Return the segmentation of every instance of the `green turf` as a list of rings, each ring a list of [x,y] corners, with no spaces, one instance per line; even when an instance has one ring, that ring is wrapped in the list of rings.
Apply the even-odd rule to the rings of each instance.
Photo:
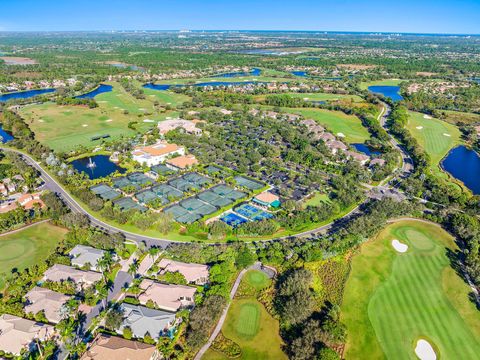
[[[345,355],[345,359],[416,359],[414,352],[416,341],[421,338],[426,338],[438,352],[441,359],[476,359],[480,351],[480,314],[469,299],[470,289],[450,266],[450,261],[447,256],[447,250],[457,250],[450,235],[437,226],[416,221],[403,221],[387,227],[373,240],[363,245],[360,254],[353,258],[350,276],[347,282],[342,307],[342,320],[347,326],[348,338]],[[391,245],[393,238],[409,246],[408,252],[402,254],[395,251]]]
[[[317,192],[311,198],[305,201],[305,206],[317,206],[325,202],[330,203],[330,199],[328,195],[329,194],[324,194]]]
[[[331,101],[340,100],[351,99],[355,102],[361,102],[365,101],[360,97],[355,95],[346,95],[327,93],[285,93],[290,96],[303,99],[307,101]]]
[[[46,259],[54,250],[59,242],[63,237],[67,230],[54,226],[48,223],[42,223],[14,233],[0,237],[0,290],[4,285],[4,276],[9,273],[15,268],[21,270],[33,265],[38,264]]]
[[[275,360],[280,360],[287,359],[286,355],[282,352],[282,341],[279,335],[279,322],[269,314],[261,303],[254,297],[246,298],[235,298],[232,303],[225,322],[222,328],[222,332],[224,336],[236,342],[242,349],[242,355],[238,359],[247,360],[264,360],[268,359]],[[249,284],[257,288],[267,286],[270,281],[266,275],[256,270],[250,270],[245,275],[242,282]],[[212,360],[219,359],[227,359],[224,355],[210,348],[203,358]]]
[[[416,138],[420,145],[430,156],[432,165],[432,169],[436,174],[440,174],[441,172],[439,165],[440,161],[446,156],[451,149],[460,143],[460,130],[455,126],[440,120],[432,118],[425,118],[424,114],[413,112],[409,112],[409,121],[407,127],[411,134]],[[444,134],[447,134],[451,136],[445,136]]]
[[[125,91],[119,84],[112,82],[113,88],[111,92],[99,94],[95,98],[99,106],[93,109],[82,106],[60,106],[51,102],[38,105],[36,104],[23,107],[21,112],[26,121],[34,132],[37,140],[58,151],[69,151],[81,146],[92,148],[102,143],[98,141],[90,141],[93,136],[110,134],[110,139],[117,139],[123,136],[133,136],[137,132],[128,127],[129,122],[136,122],[135,128],[143,132],[155,125],[151,122],[147,122],[143,120],[162,120],[169,116],[175,116],[176,112],[157,113],[154,109],[154,99],[148,95],[146,100],[137,100]]]
[[[266,274],[264,272],[260,271],[256,271],[250,270],[252,271],[248,271],[245,275],[244,281],[249,285],[253,287],[257,290],[260,290],[270,285],[270,280]]]
[[[367,82],[363,82],[360,84],[360,88],[364,90],[368,89],[368,87],[373,86],[398,86],[401,82],[406,80],[398,79],[386,79],[382,80],[378,80]]]
[[[301,114],[306,118],[314,119],[320,124],[335,135],[341,133],[345,135],[344,140],[349,143],[362,143],[369,139],[370,135],[367,129],[363,126],[361,121],[358,117],[351,115],[347,115],[338,111],[332,111],[321,109],[306,108],[298,109],[284,108],[283,111],[288,112]]]

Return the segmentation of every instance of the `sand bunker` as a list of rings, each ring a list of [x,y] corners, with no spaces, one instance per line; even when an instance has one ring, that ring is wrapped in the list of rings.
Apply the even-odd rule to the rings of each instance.
[[[428,341],[421,339],[417,341],[417,344],[415,348],[415,353],[420,360],[436,360],[437,356],[433,348]]]
[[[82,127],[88,127],[88,125],[87,124],[83,124]]]
[[[423,114],[423,118],[428,119],[432,119],[432,117],[428,115],[425,114],[424,116]]]
[[[451,137],[451,135],[446,133],[443,133],[443,135],[447,137]]]
[[[408,250],[408,245],[401,243],[399,240],[395,239],[393,240],[392,241],[392,245],[393,247],[397,252],[404,253]]]
[[[112,122],[114,120],[110,119],[107,119],[106,122]]]
[[[45,120],[39,119],[38,121],[43,123],[44,121]]]
[[[419,130],[423,129],[423,126],[418,126],[415,128]]]
[[[305,101],[310,99],[307,97],[306,97],[302,99],[305,100]]]
[[[342,133],[340,132],[336,134],[338,135],[336,136],[344,138],[346,136]]]
[[[154,121],[155,120],[148,119],[144,119],[143,122],[146,123],[153,123]]]

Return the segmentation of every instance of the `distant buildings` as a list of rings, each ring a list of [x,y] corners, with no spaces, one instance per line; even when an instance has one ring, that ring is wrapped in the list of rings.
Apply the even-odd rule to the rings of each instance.
[[[188,283],[199,285],[205,285],[208,281],[209,275],[208,266],[203,264],[187,263],[181,262],[164,258],[160,261],[158,265],[159,269],[159,275],[163,275],[167,272],[178,272],[183,275]]]
[[[185,154],[185,149],[182,147],[175,144],[170,144],[164,141],[160,141],[155,144],[148,146],[141,146],[137,147],[132,151],[132,155],[133,159],[143,165],[146,165],[150,167],[157,165],[167,160],[167,158],[174,156],[180,156]]]

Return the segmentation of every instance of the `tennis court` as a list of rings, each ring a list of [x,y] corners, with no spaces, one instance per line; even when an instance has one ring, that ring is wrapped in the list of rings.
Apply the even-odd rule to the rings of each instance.
[[[235,176],[234,179],[237,184],[250,190],[258,190],[264,187],[264,184],[256,180],[251,179],[243,176]]]
[[[247,222],[248,220],[234,213],[230,212],[219,219],[224,222],[228,225],[232,227],[237,227],[237,226]]]
[[[242,204],[234,209],[235,212],[242,216],[254,221],[260,221],[264,219],[268,219],[273,218],[273,215],[258,208],[249,204]]]
[[[151,171],[163,176],[175,173],[177,170],[172,169],[167,166],[163,164],[159,164],[151,167]]]
[[[147,210],[147,208],[138,204],[129,197],[126,197],[113,201],[114,206],[120,207],[118,208],[123,211],[127,211],[131,209],[135,209],[140,211],[143,212]]]
[[[136,199],[141,203],[146,204],[148,204],[156,200],[158,197],[155,193],[150,190],[145,190],[135,194]]]
[[[100,196],[103,200],[108,201],[110,201],[119,197],[120,195],[119,193],[109,186],[105,184],[101,184],[90,187],[90,191],[92,191],[95,195]]]

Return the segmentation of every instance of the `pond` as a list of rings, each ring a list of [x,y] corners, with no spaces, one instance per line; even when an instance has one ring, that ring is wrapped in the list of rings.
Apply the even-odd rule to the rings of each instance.
[[[356,150],[369,156],[382,154],[381,153],[381,152],[375,150],[363,143],[353,143],[355,144],[351,144]]]
[[[3,143],[7,143],[9,141],[13,140],[14,138],[11,134],[4,130],[3,129],[1,125],[0,126],[0,142]]]
[[[476,195],[480,194],[480,157],[478,153],[469,149],[465,146],[459,146],[454,148],[441,163],[442,168],[452,175],[452,176],[461,181]]]
[[[76,98],[81,99],[88,98],[92,99],[96,96],[102,93],[104,93],[112,91],[113,87],[110,85],[101,84],[100,86],[99,86],[95,89],[87,93],[77,96],[76,97]]]
[[[303,77],[307,77],[308,75],[306,71],[292,71],[291,74],[295,75],[293,76]]]
[[[403,100],[403,97],[399,94],[400,88],[399,86],[387,86],[380,85],[376,86],[369,86],[368,89],[371,92],[376,94],[380,94],[394,101],[399,101]]]
[[[40,89],[24,91],[13,92],[0,95],[0,102],[5,102],[12,99],[25,99],[44,94],[49,93],[55,92],[57,90],[53,88],[49,88],[47,89]]]
[[[108,155],[94,155],[96,156],[82,158],[72,161],[71,164],[77,172],[82,172],[86,174],[91,180],[96,179],[107,176],[117,171],[120,173],[124,173],[127,170],[110,161],[110,160]]]
[[[210,77],[217,77],[230,78],[234,77],[251,76],[259,76],[261,73],[261,69],[257,68],[253,68],[250,72],[233,72],[220,74],[212,76]]]

